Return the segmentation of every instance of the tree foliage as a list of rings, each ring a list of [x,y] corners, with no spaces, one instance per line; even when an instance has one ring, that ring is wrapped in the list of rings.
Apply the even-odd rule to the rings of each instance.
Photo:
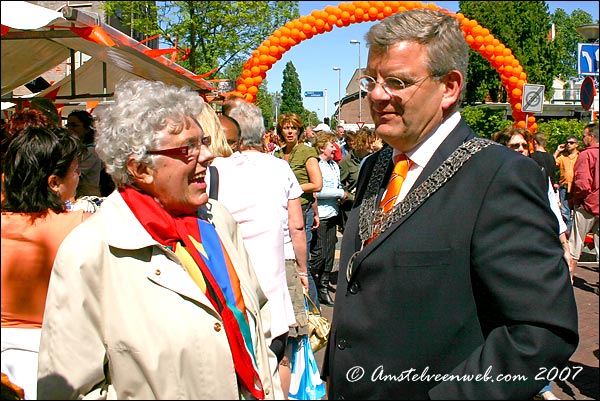
[[[492,134],[498,131],[500,131],[511,126],[513,123],[505,118],[505,112],[502,110],[493,110],[487,107],[475,106],[466,106],[461,110],[461,114],[467,124],[478,134],[487,138],[491,138]]]
[[[593,23],[591,15],[580,9],[574,10],[570,16],[562,8],[557,8],[552,16],[552,20],[556,25],[555,47],[557,63],[555,71],[556,76],[565,81],[577,76],[577,56],[578,44],[587,41],[577,32],[576,27],[581,25]]]
[[[241,65],[258,46],[275,30],[287,21],[299,17],[298,1],[173,1],[155,2],[156,19],[152,20],[137,11],[137,3],[155,3],[153,2],[107,1],[104,9],[115,15],[121,15],[122,23],[127,27],[132,20],[135,28],[148,35],[161,34],[161,48],[174,47],[187,51],[187,59],[178,59],[178,64],[199,75],[215,71],[207,78],[217,78],[238,79],[238,68],[232,66]],[[131,12],[135,14],[132,19]]]
[[[545,85],[547,89],[551,88],[557,62],[554,42],[548,41],[547,36],[551,26],[550,17],[547,4],[543,1],[512,1],[508,2],[498,1],[459,1],[460,11],[468,18],[477,20],[479,24],[487,28],[499,41],[512,50],[513,54],[520,62],[527,74],[529,83]],[[506,99],[505,90],[494,68],[477,52],[470,50],[472,62],[469,67],[468,75],[467,102],[471,103],[488,100],[495,102]],[[481,98],[484,93],[487,97]]]
[[[565,118],[561,119],[554,119],[547,121],[538,122],[538,132],[544,132],[547,137],[546,149],[549,153],[553,153],[555,151],[559,144],[566,142],[567,137],[574,136],[578,138],[581,145],[583,136],[583,130],[590,121],[579,121],[573,118]]]
[[[303,105],[302,96],[302,89],[300,79],[295,67],[291,61],[288,61],[283,71],[283,79],[281,93],[281,98],[280,113],[295,113],[301,117],[305,122],[307,116]]]

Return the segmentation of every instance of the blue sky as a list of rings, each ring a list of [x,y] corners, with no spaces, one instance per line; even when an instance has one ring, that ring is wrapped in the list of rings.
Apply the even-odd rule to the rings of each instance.
[[[333,115],[338,97],[338,77],[341,82],[340,89],[340,96],[344,97],[346,85],[358,67],[359,45],[350,43],[350,40],[360,40],[360,57],[361,66],[365,68],[368,52],[364,42],[364,37],[373,22],[367,22],[352,25],[342,28],[334,27],[332,31],[317,35],[296,45],[284,54],[282,58],[267,71],[267,80],[269,92],[281,91],[281,87],[283,71],[287,62],[291,61],[296,69],[302,85],[302,94],[307,91],[327,91],[327,103],[324,97],[304,97],[304,105],[308,109],[316,112],[320,120],[325,116],[325,108],[328,116]],[[557,8],[561,8],[568,14],[577,9],[581,9],[592,15],[594,21],[598,21],[599,9],[599,1],[547,1],[550,12],[554,12]],[[329,1],[299,1],[299,7],[300,15],[308,15],[314,10],[322,10],[328,5],[337,5],[341,2]],[[434,1],[433,3],[454,12],[458,11],[458,1]],[[334,66],[341,68],[340,72],[332,70]]]

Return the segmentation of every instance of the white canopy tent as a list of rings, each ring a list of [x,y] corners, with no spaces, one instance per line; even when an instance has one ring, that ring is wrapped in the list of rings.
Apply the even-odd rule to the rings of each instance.
[[[151,49],[112,27],[98,20],[96,16],[68,6],[58,12],[23,1],[1,1],[1,85],[3,102],[17,102],[28,99],[11,97],[11,93],[17,88],[28,83],[69,59],[73,60],[76,51],[92,57],[79,68],[72,70],[71,74],[34,96],[50,98],[58,103],[65,103],[72,100],[77,101],[110,99],[116,82],[138,78],[160,81],[181,87],[187,86],[203,94],[213,91],[213,85],[163,56],[153,57],[149,56]]]

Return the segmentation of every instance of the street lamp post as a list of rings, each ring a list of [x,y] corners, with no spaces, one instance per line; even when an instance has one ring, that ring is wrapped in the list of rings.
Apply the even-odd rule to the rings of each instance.
[[[334,71],[338,71],[338,102],[337,115],[337,119],[338,123],[340,121],[341,109],[341,68],[334,65],[333,69]]]
[[[350,40],[351,45],[352,44],[358,44],[358,64],[359,76],[363,75],[362,74],[361,65],[361,42],[358,40]],[[359,113],[358,120],[362,122],[362,91],[360,87],[360,85],[358,85],[359,101]]]

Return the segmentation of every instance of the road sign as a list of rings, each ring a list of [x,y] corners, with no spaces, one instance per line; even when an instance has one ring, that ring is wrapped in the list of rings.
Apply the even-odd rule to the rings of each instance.
[[[596,92],[594,79],[590,75],[583,80],[581,85],[580,94],[581,104],[585,111],[589,110],[593,103]]]
[[[578,75],[599,75],[599,64],[600,54],[599,49],[600,45],[592,43],[578,43]]]
[[[365,124],[365,122],[364,121],[363,121],[356,122],[357,125],[360,130]]]
[[[323,97],[324,95],[324,91],[305,91],[305,97]]]
[[[543,111],[544,93],[545,87],[544,85],[524,84],[523,87],[522,102],[522,106],[521,111],[527,113],[540,113]]]

